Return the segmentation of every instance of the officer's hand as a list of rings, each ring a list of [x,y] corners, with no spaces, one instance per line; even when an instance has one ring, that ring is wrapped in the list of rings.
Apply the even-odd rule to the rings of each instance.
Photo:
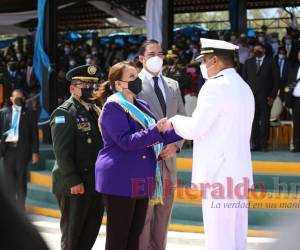
[[[176,144],[168,144],[168,145],[164,147],[164,148],[161,152],[159,156],[162,160],[166,160],[177,155],[176,154],[178,148]]]
[[[85,189],[83,183],[82,183],[80,184],[79,184],[75,186],[71,187],[70,191],[71,193],[72,194],[76,195],[80,194],[84,194],[85,193]]]
[[[159,131],[159,132],[163,132],[169,129],[170,129],[170,123],[167,118],[162,118],[164,119],[159,120],[156,125]]]
[[[34,164],[38,162],[39,160],[39,154],[37,153],[32,153],[32,163]]]

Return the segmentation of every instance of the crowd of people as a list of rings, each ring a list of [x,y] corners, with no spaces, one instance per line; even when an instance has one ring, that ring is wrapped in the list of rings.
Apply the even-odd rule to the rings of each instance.
[[[277,94],[284,103],[286,98],[285,88],[292,85],[296,78],[291,76],[290,72],[295,72],[299,64],[300,56],[299,52],[300,44],[298,30],[288,29],[284,37],[279,37],[278,33],[269,33],[266,27],[262,27],[261,31],[256,32],[256,36],[238,35],[234,33],[222,31],[218,32],[210,31],[204,34],[196,33],[191,37],[179,32],[174,37],[174,41],[171,49],[165,53],[163,70],[163,74],[178,81],[183,100],[188,115],[192,114],[196,104],[198,94],[205,81],[199,68],[199,64],[193,62],[199,54],[200,46],[199,41],[200,37],[206,37],[228,41],[239,46],[239,56],[236,68],[240,75],[251,85],[257,96],[261,92],[267,92],[268,106],[262,105],[258,99],[256,103],[256,114],[253,144],[253,150],[266,150],[269,133],[270,108]],[[57,83],[57,100],[59,105],[69,98],[69,83],[65,78],[67,71],[82,64],[97,65],[103,70],[101,79],[105,79],[111,66],[121,61],[127,60],[135,62],[140,71],[142,66],[139,60],[138,49],[140,45],[138,42],[129,42],[129,38],[123,37],[122,45],[117,39],[106,43],[91,43],[84,39],[74,40],[62,39],[58,46]],[[40,92],[40,87],[33,70],[33,43],[27,43],[24,50],[13,45],[0,53],[0,81],[9,89],[21,89],[28,98],[33,97]],[[262,66],[261,74],[256,74],[250,59],[258,56],[257,50],[262,52],[261,58],[268,57],[267,63],[272,68]],[[284,109],[280,118],[291,119],[291,113]],[[34,101],[30,105],[38,111],[38,102]],[[295,140],[297,152],[300,146],[297,138]],[[268,86],[260,84],[260,82],[268,82]],[[296,125],[296,135],[298,134]],[[256,47],[259,43],[260,48]]]

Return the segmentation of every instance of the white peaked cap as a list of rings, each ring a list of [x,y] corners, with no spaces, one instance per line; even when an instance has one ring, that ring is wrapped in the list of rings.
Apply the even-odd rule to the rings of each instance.
[[[207,54],[211,54],[228,55],[232,55],[234,56],[237,52],[239,48],[238,46],[228,42],[221,40],[210,39],[204,38],[200,38],[200,43],[201,49],[200,56],[195,59],[195,61],[200,61],[206,53]]]

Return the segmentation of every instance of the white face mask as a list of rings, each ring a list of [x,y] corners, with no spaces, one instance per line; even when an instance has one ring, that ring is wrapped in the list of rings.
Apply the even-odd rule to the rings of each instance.
[[[163,63],[163,59],[157,56],[156,56],[149,58],[146,62],[146,66],[149,71],[155,73],[157,73],[161,71]]]
[[[206,64],[202,63],[200,66],[200,70],[203,78],[206,79],[208,79],[208,76]]]
[[[91,64],[91,58],[86,58],[86,64]]]
[[[265,38],[263,36],[259,36],[258,39],[259,42],[262,43],[264,42]]]
[[[200,68],[201,73],[204,79],[208,79],[209,78],[208,75],[208,70],[206,66],[208,62],[209,63],[214,57],[212,58],[206,63],[201,63]],[[209,68],[210,70],[213,66],[214,68],[214,65]]]
[[[71,60],[70,62],[69,60],[69,65],[72,66],[73,66],[77,63],[73,60]]]

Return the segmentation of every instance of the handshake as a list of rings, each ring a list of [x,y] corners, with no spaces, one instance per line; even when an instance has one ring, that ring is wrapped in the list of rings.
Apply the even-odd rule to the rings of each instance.
[[[165,131],[173,128],[171,121],[166,118],[162,118],[164,119],[159,120],[156,125],[159,131],[159,132],[163,132]]]

